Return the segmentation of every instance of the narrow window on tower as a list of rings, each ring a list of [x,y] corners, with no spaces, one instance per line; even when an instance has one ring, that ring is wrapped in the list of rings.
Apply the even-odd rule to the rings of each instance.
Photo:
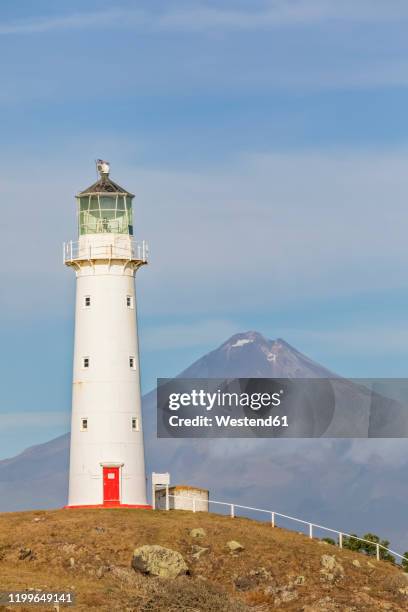
[[[132,417],[131,424],[132,422],[132,431],[139,431],[139,425],[138,418],[136,417]]]
[[[136,362],[135,357],[131,356],[129,358],[129,367],[132,369],[136,369]]]
[[[129,295],[127,295],[126,298],[126,303],[127,307],[132,309],[134,306],[133,300],[133,296]]]
[[[86,418],[81,418],[81,431],[88,431],[88,419]]]
[[[87,295],[85,296],[84,297],[84,306],[86,307],[90,307],[91,305],[91,296]]]
[[[89,357],[83,357],[82,362],[83,368],[89,368],[90,364],[90,360]]]

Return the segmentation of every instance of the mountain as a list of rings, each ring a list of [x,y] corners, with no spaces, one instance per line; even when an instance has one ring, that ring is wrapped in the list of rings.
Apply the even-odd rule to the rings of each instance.
[[[406,475],[408,468],[408,440],[362,439],[358,440],[328,439],[156,439],[156,392],[143,396],[143,406],[147,473],[169,471],[173,482],[209,487],[213,498],[263,508],[272,508],[280,512],[346,531],[361,533],[371,531],[398,543],[401,550],[408,549],[408,535],[405,528],[408,505]],[[194,363],[178,376],[186,378],[227,377],[268,377],[331,378],[335,375],[296,350],[283,340],[269,340],[253,331],[234,335],[226,342]],[[66,504],[69,437],[66,435],[41,445],[36,446],[11,459],[0,461],[0,511],[58,507]],[[343,419],[355,418],[354,387],[349,386],[343,409]],[[367,431],[369,426],[367,416],[356,414],[361,431]],[[339,378],[340,384],[350,383]]]
[[[335,377],[336,375],[307,357],[281,339],[268,340],[256,331],[235,334],[218,348],[198,360],[180,374],[179,378],[237,378],[241,377],[280,378],[320,378]]]
[[[31,447],[15,457],[0,461],[0,511],[8,511],[38,508],[53,508],[66,504],[68,476],[69,450],[69,433],[45,443]]]

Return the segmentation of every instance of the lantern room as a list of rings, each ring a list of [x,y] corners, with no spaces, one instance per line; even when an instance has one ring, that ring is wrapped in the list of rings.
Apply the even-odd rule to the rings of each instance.
[[[109,178],[109,163],[97,159],[97,167],[100,177],[98,181],[77,195],[78,209],[78,236],[103,233],[133,235],[132,202],[134,195],[125,190]]]

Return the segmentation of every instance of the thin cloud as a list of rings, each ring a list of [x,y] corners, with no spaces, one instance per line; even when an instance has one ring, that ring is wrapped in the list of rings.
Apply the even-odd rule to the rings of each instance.
[[[124,11],[102,11],[87,13],[75,13],[58,17],[49,17],[20,20],[6,24],[0,25],[0,35],[29,34],[42,33],[59,30],[70,30],[105,27],[113,27],[119,25],[121,20],[125,17]],[[135,21],[137,15],[137,11],[132,11],[132,16]],[[129,13],[125,14],[129,17]]]
[[[122,168],[128,183],[139,185],[139,225],[152,246],[151,269],[141,272],[138,279],[143,308],[151,315],[189,315],[204,320],[222,317],[228,312],[250,312],[285,306],[289,303],[349,296],[404,288],[408,260],[405,229],[408,219],[405,195],[408,189],[407,166],[407,150],[393,152],[293,153],[262,155],[248,155],[224,166],[202,167],[196,173],[156,168]],[[27,261],[25,253],[16,253],[5,274],[10,287],[3,300],[5,313],[17,316],[43,301],[44,292],[48,295],[50,281],[57,284],[48,304],[51,313],[64,302],[73,282],[68,272],[64,276],[58,256],[60,243],[74,233],[74,217],[71,204],[56,209],[52,191],[44,197],[44,184],[50,191],[51,179],[56,192],[68,192],[64,185],[65,177],[47,169],[40,163],[36,174],[37,182],[32,189],[33,197],[42,198],[43,209],[51,226],[57,228],[54,234],[39,226],[37,253],[44,257],[55,254],[47,269],[48,276],[42,280],[37,277],[35,259]],[[32,225],[19,226],[19,207],[9,206],[5,211],[4,223],[11,228],[19,228],[19,240],[32,242]],[[9,178],[3,169],[11,203],[24,200],[24,186],[18,178]],[[191,330],[164,329],[170,341],[183,333],[187,337]],[[13,249],[15,234],[9,232],[5,237],[4,250]],[[31,303],[15,297],[25,294],[31,291]],[[150,338],[153,346],[160,339],[154,332]],[[80,175],[82,171],[79,165],[71,171]],[[401,346],[400,342],[394,337],[391,344]],[[26,214],[34,214],[28,204]],[[216,296],[217,306],[209,306]],[[21,286],[22,274],[28,280]]]
[[[0,26],[0,35],[31,34],[60,30],[71,30],[93,28],[149,28],[153,30],[181,30],[202,31],[214,29],[225,30],[253,30],[274,28],[284,26],[306,26],[329,21],[355,21],[359,22],[388,21],[398,21],[408,18],[408,5],[400,0],[392,0],[386,3],[375,1],[362,0],[357,4],[349,0],[338,1],[334,0],[273,0],[264,4],[261,8],[245,10],[223,8],[218,4],[214,6],[203,6],[200,2],[188,8],[183,7],[157,12],[141,10],[116,9],[82,13],[78,12],[57,17],[34,18],[6,23]]]
[[[28,427],[33,428],[40,427],[69,426],[69,415],[67,412],[57,411],[53,412],[49,411],[35,412],[27,411],[25,412],[20,412],[0,413],[0,430],[25,429]]]
[[[399,0],[391,0],[386,6],[382,3],[374,0],[360,0],[358,6],[354,1],[346,0],[339,2],[335,0],[272,0],[265,3],[262,8],[249,10],[224,9],[219,7],[204,7],[199,4],[192,8],[173,11],[161,14],[156,23],[161,27],[168,29],[177,29],[181,28],[199,30],[216,28],[225,29],[250,30],[273,28],[283,26],[300,26],[311,25],[329,21],[390,21],[408,17],[408,10],[406,5]]]
[[[381,440],[353,440],[344,455],[345,459],[351,461],[356,464],[375,466],[384,465],[394,467],[407,465],[408,459],[408,440],[404,439],[383,439]]]
[[[371,355],[383,356],[385,354],[406,354],[408,343],[408,330],[406,330],[406,320],[398,322],[394,319],[389,325],[381,328],[376,323],[371,327],[365,327],[363,330],[360,323],[356,328],[348,327],[348,329],[334,330],[309,330],[281,329],[280,333],[283,337],[288,338],[295,336],[298,340],[318,346],[323,348],[330,344],[332,354],[348,355],[352,351],[354,355],[359,354],[366,354],[368,350]]]
[[[174,348],[181,348],[207,346],[214,342],[219,342],[220,338],[227,337],[240,331],[239,325],[227,320],[218,320],[210,319],[186,324],[160,325],[146,330],[143,335],[143,345],[146,350],[159,350]]]

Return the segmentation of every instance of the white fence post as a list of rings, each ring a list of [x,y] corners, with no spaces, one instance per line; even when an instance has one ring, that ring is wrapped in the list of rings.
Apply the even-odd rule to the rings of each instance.
[[[196,511],[196,500],[194,497],[192,500],[192,510],[194,514]]]
[[[169,500],[169,486],[170,485],[166,484],[166,511],[169,511],[170,507]]]
[[[311,540],[313,537],[313,524],[311,523],[309,523],[309,536]]]
[[[376,544],[376,556],[378,562],[380,559],[380,549],[379,544]]]
[[[275,512],[271,512],[271,522],[273,529],[275,526]]]
[[[231,504],[231,518],[235,518],[235,513],[234,504]]]
[[[341,533],[339,533],[339,548],[342,549],[343,547],[343,534]]]

